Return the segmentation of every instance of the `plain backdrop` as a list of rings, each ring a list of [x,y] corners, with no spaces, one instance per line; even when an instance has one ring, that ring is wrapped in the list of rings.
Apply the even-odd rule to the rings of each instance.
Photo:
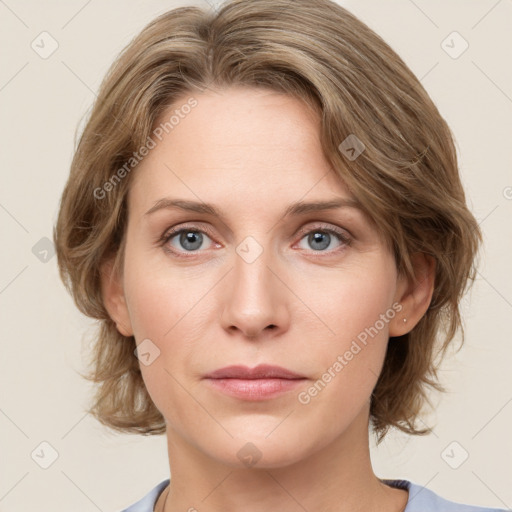
[[[18,512],[30,510],[118,512],[135,501],[169,475],[165,438],[112,434],[86,413],[92,386],[80,377],[88,344],[97,325],[77,311],[59,278],[50,238],[74,149],[75,134],[92,104],[102,78],[118,53],[149,21],[165,11],[191,2],[161,1],[30,1],[0,0],[0,93],[2,158],[0,200],[1,247],[0,262],[1,355],[0,360],[0,511]],[[512,276],[510,270],[512,247],[512,80],[511,1],[367,0],[340,2],[385,39],[421,81],[454,132],[460,160],[461,172],[471,207],[484,232],[485,244],[475,288],[463,303],[466,332],[465,346],[442,363],[441,379],[450,392],[433,396],[437,411],[423,420],[434,427],[434,433],[425,437],[410,437],[393,431],[378,449],[372,440],[372,458],[377,475],[384,478],[407,478],[455,501],[506,508],[512,507],[512,435],[512,377],[510,369],[512,360]]]

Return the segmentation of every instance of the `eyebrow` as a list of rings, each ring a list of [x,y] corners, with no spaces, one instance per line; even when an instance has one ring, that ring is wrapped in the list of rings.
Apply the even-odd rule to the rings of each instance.
[[[337,198],[331,200],[325,201],[303,202],[301,201],[290,204],[283,213],[283,217],[290,216],[302,215],[307,213],[332,210],[342,208],[354,208],[362,210],[360,203],[354,199],[348,198]],[[144,218],[159,210],[176,208],[185,211],[206,214],[223,218],[222,212],[213,205],[208,203],[165,197],[156,201],[154,205],[144,214]]]

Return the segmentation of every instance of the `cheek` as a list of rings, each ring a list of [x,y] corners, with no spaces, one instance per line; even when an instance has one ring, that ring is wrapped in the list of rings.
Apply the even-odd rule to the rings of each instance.
[[[396,282],[392,266],[387,266],[376,260],[374,267],[346,269],[337,276],[317,282],[316,286],[312,287],[302,284],[301,296],[307,297],[307,303],[318,319],[326,326],[324,339],[331,345],[336,345],[340,348],[362,333],[369,329],[374,332],[372,328],[376,325],[378,332],[382,331],[382,337],[387,338],[389,320],[395,314],[392,305]],[[383,323],[380,319],[387,315],[388,321]]]
[[[150,365],[140,364],[141,371],[147,387],[154,401],[158,404],[165,388],[175,390],[179,395],[179,385],[170,376],[175,376],[181,383],[183,373],[194,371],[198,363],[204,359],[205,350],[201,350],[201,341],[205,339],[208,321],[211,315],[212,299],[210,295],[216,281],[216,276],[206,273],[193,275],[184,268],[173,268],[169,265],[165,266],[159,261],[148,263],[142,254],[133,251],[129,260],[130,264],[125,267],[125,288],[129,310],[130,319],[137,345],[143,342],[158,355]],[[166,399],[173,397],[171,392]]]
[[[194,288],[188,280],[154,268],[136,267],[137,261],[133,259],[133,271],[127,268],[125,285],[133,331],[137,345],[144,343],[142,353],[149,351],[151,360],[150,364],[144,364],[142,357],[139,365],[146,388],[156,406],[172,424],[179,423],[180,416],[189,417],[187,410],[191,404],[190,397],[179,384],[184,382],[181,374],[188,360],[193,359],[194,338],[198,336],[196,322],[199,305],[198,300],[204,294]]]
[[[182,328],[183,322],[186,323],[190,314],[194,315],[194,311],[202,297],[207,291],[207,284],[199,278],[194,279],[187,275],[186,270],[165,265],[165,261],[161,257],[152,259],[145,258],[142,252],[133,251],[127,259],[128,264],[125,269],[125,288],[129,310],[129,314],[137,342],[148,337],[159,346],[170,339],[176,330]]]
[[[381,370],[387,348],[389,324],[397,312],[393,306],[394,284],[392,267],[381,266],[377,264],[371,269],[354,269],[341,275],[339,280],[331,280],[312,290],[308,290],[308,302],[326,326],[323,336],[316,336],[314,347],[309,342],[309,351],[318,362],[319,373],[315,385],[307,390],[300,403],[335,405],[337,410],[346,414],[349,409],[357,410],[370,396]]]

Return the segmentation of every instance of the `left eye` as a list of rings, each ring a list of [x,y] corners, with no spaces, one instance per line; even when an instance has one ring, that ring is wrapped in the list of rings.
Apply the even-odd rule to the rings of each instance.
[[[176,238],[178,242],[187,252],[196,251],[201,248],[204,238],[204,237],[209,238],[204,232],[198,230],[184,229],[169,234],[165,241],[171,241]]]
[[[337,239],[341,246],[350,244],[348,238],[341,233],[339,233],[336,231],[328,229],[313,229],[308,232],[301,240],[306,240],[307,244],[314,249],[315,252],[319,251],[323,252],[330,246],[333,239]]]

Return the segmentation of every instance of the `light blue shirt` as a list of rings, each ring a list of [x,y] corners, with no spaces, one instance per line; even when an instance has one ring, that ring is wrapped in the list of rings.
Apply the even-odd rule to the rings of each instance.
[[[419,485],[406,480],[392,480],[382,479],[382,481],[391,487],[408,490],[409,496],[407,504],[404,512],[506,512],[506,509],[489,508],[462,504],[447,500],[442,498],[432,491]],[[160,483],[141,499],[134,504],[121,512],[153,512],[155,504],[159,496],[171,481],[167,479]]]

